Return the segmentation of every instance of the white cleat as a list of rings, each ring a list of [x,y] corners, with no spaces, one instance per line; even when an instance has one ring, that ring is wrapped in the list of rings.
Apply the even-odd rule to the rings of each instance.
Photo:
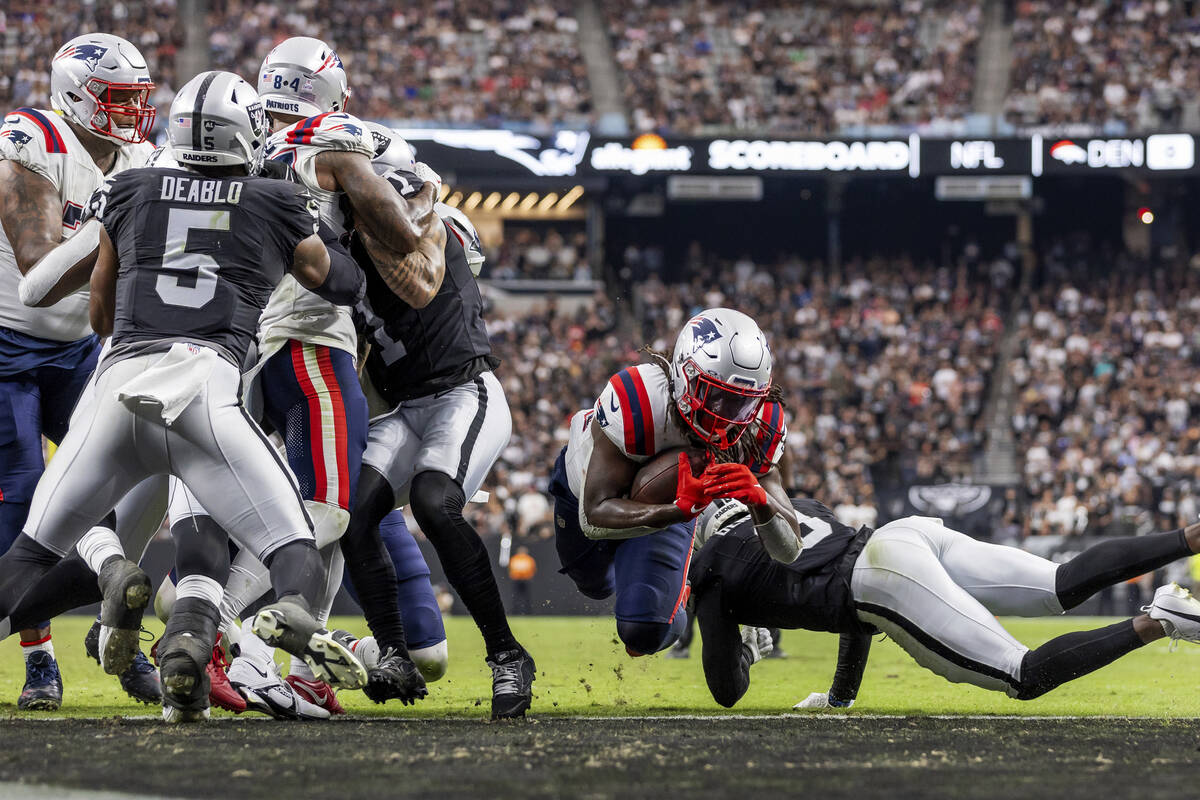
[[[374,637],[370,635],[357,639],[349,632],[338,629],[330,632],[334,639],[349,649],[368,671],[379,665],[380,653],[379,647]]]
[[[205,708],[199,711],[185,710],[166,705],[162,707],[162,714],[164,722],[168,724],[175,724],[201,722],[210,719],[210,708]]]
[[[242,655],[233,661],[227,672],[231,685],[245,698],[249,710],[259,711],[278,719],[324,720],[332,716],[328,710],[308,701],[294,690],[292,686],[283,680],[274,661],[264,664]]]
[[[1171,583],[1157,589],[1151,604],[1141,609],[1153,619],[1159,622],[1172,641],[1172,647],[1180,639],[1194,643],[1200,643],[1200,600],[1192,596],[1190,592],[1175,583]]]

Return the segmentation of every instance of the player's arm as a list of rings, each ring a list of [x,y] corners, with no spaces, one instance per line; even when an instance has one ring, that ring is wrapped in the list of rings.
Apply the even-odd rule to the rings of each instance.
[[[814,692],[794,706],[794,710],[817,710],[829,708],[848,708],[853,705],[860,687],[868,658],[872,639],[871,634],[861,633],[844,633],[840,635],[838,660],[832,685],[828,693]]]
[[[345,194],[353,209],[357,226],[365,226],[373,237],[384,246],[404,255],[416,251],[422,237],[434,224],[441,225],[434,214],[435,190],[432,184],[426,182],[415,196],[406,199],[400,196],[386,180],[375,173],[367,156],[359,152],[329,150],[321,153],[316,158],[318,180],[326,173]]]
[[[61,241],[62,219],[62,204],[57,192],[50,180],[11,160],[0,160],[0,222],[12,247],[18,269],[24,275]]]
[[[291,272],[302,286],[334,304],[352,306],[361,299],[365,290],[365,277],[352,257],[333,239],[324,242],[322,235],[315,233],[299,242],[294,251]]]
[[[593,451],[585,474],[581,507],[584,533],[591,539],[622,539],[645,535],[675,523],[688,521],[689,517],[676,504],[647,504],[629,499],[628,494],[636,474],[641,465],[626,456],[597,425],[592,424]]]
[[[707,481],[707,487],[713,497],[732,497],[746,504],[753,520],[755,531],[769,556],[779,562],[790,563],[798,557],[803,546],[799,521],[783,488],[778,467],[773,466],[763,475],[755,477],[747,467]]]
[[[105,230],[101,227],[99,233],[99,241],[96,262],[90,277],[89,320],[94,331],[102,337],[111,335],[115,317],[116,286],[118,270],[118,261],[115,249]]]
[[[447,239],[446,225],[439,220],[420,238],[416,251],[403,254],[386,247],[365,227],[359,227],[357,231],[377,271],[394,294],[413,308],[425,308],[439,292],[445,273],[445,247]]]
[[[707,685],[715,701],[728,709],[737,703],[749,688],[749,670],[754,660],[743,643],[737,622],[725,614],[722,607],[721,594],[717,587],[711,587],[696,599],[695,612],[702,641],[702,664]]]

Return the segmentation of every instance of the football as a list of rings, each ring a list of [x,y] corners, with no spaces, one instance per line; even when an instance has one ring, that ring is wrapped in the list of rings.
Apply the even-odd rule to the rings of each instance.
[[[688,452],[692,467],[693,474],[699,474],[705,467],[705,452],[694,448],[674,448],[660,453],[644,464],[634,477],[629,496],[633,501],[650,504],[661,504],[674,503],[676,496],[678,464],[678,454],[684,451]]]

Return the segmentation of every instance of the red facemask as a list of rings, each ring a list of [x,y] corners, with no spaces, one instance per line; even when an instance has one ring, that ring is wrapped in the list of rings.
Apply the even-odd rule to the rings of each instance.
[[[86,83],[85,90],[96,102],[97,112],[89,122],[92,129],[123,142],[136,144],[146,140],[156,117],[156,108],[148,104],[150,93],[154,90],[155,84],[146,82],[134,83],[111,83],[99,78],[92,78]],[[113,92],[137,92],[132,101],[110,102]],[[118,126],[114,117],[122,117],[125,124]],[[104,124],[97,124],[98,117]]]
[[[694,432],[709,444],[724,450],[732,446],[740,437],[757,413],[770,388],[757,389],[723,382],[699,369],[692,360],[682,365],[687,387],[686,396],[677,399],[683,419]]]

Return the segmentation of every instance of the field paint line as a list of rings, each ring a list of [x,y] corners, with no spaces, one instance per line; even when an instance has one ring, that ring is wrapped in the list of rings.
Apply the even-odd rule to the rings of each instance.
[[[15,782],[0,781],[0,797],[16,800],[174,800],[166,795],[113,791],[109,790],[87,790],[48,785],[39,785]]]
[[[1099,715],[1054,715],[924,714],[920,715],[808,712],[786,712],[771,714],[705,714],[592,716],[586,715],[555,715],[533,716],[530,721],[564,721],[573,722],[594,721],[617,722],[648,721],[703,721],[806,720],[850,721],[867,720],[916,720],[929,719],[947,721],[959,720],[964,721],[1081,721],[1085,720],[1108,721],[1141,721],[1200,722],[1200,717],[1178,717]],[[469,717],[453,716],[443,717],[379,716],[349,716],[328,720],[333,725],[361,722],[455,723],[490,724],[490,720],[485,717]],[[48,724],[81,721],[91,722],[119,720],[124,721],[161,721],[160,715],[130,715],[126,716],[84,717],[31,717],[26,719]],[[216,717],[199,725],[207,725],[231,722],[276,722],[273,718],[264,715],[248,717]]]

